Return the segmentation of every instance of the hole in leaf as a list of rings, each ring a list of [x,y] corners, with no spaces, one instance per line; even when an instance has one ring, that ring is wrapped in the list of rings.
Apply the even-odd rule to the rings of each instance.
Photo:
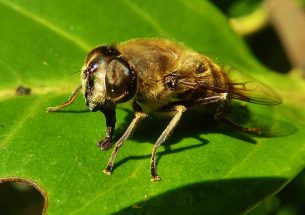
[[[15,214],[24,215],[33,215],[44,214],[47,204],[46,196],[45,192],[34,183],[34,182],[27,180],[19,178],[7,178],[5,179],[0,179],[0,202],[1,214],[10,215],[17,215]]]

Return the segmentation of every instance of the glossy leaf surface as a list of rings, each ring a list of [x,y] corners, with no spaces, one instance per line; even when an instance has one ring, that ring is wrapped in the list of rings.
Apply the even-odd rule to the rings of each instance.
[[[241,41],[230,28],[225,17],[207,1],[193,0],[144,1],[136,0],[103,1],[99,0],[84,1],[56,0],[51,2],[14,0],[0,0],[0,23],[2,27],[0,37],[0,176],[2,180],[12,178],[21,178],[35,182],[47,194],[48,214],[102,214],[131,212],[136,213],[164,213],[168,212],[183,213],[190,212],[195,214],[203,211],[209,214],[229,212],[234,213],[244,212],[279,190],[295,176],[305,165],[305,116],[304,107],[305,84],[298,79],[273,73],[260,66]],[[280,94],[284,101],[280,106],[269,107],[249,104],[246,109],[236,105],[233,115],[246,124],[255,124],[267,126],[273,137],[254,137],[236,131],[221,123],[217,123],[203,113],[187,112],[171,138],[159,151],[158,167],[162,180],[157,183],[150,182],[149,161],[152,145],[166,125],[168,119],[152,117],[146,121],[120,151],[112,177],[101,174],[112,151],[101,152],[94,144],[104,136],[105,128],[104,116],[100,113],[86,112],[83,99],[79,97],[74,105],[61,112],[48,114],[45,111],[46,107],[62,103],[79,83],[79,71],[86,54],[92,48],[100,44],[118,42],[137,37],[164,37],[176,40],[195,50],[205,53],[217,61],[231,66],[269,85]],[[128,105],[123,105],[118,108],[116,138],[120,136],[127,126],[133,115]],[[21,84],[31,87],[31,96],[15,96],[15,89]]]

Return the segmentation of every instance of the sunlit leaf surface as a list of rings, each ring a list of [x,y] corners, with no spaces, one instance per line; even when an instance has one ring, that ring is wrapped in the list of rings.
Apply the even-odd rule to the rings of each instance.
[[[230,29],[226,19],[208,1],[194,0],[162,0],[148,1],[132,0],[104,1],[99,0],[83,1],[62,0],[46,1],[0,0],[0,70],[0,178],[7,180],[12,177],[33,180],[47,195],[47,214],[77,214],[144,213],[157,214],[170,212],[184,214],[241,213],[251,208],[279,190],[287,183],[305,166],[305,117],[304,106],[305,84],[299,80],[268,71],[258,64],[240,39]],[[268,127],[273,137],[255,137],[240,133],[221,123],[217,123],[203,113],[187,112],[172,136],[165,146],[160,148],[158,155],[158,167],[162,180],[157,183],[150,182],[149,161],[153,143],[166,125],[168,119],[156,118],[152,117],[143,124],[121,150],[112,177],[102,174],[111,152],[102,152],[94,144],[104,136],[105,128],[104,116],[100,113],[86,112],[83,99],[79,97],[74,105],[61,112],[49,114],[45,112],[46,107],[63,102],[80,82],[78,73],[87,52],[99,44],[118,42],[137,37],[164,37],[176,40],[195,50],[205,53],[221,63],[229,65],[267,84],[277,91],[285,102],[279,106],[269,107],[249,105],[245,108],[237,105],[233,115],[248,124],[254,123]],[[133,116],[129,105],[123,105],[118,108],[118,122],[116,137],[120,136]],[[16,96],[15,89],[22,84],[31,88],[31,96]]]

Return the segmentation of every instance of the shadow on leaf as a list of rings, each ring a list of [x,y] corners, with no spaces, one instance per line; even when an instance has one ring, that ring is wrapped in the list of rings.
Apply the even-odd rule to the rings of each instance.
[[[256,134],[251,134],[245,133],[228,125],[224,122],[215,120],[214,115],[215,108],[208,109],[200,108],[189,110],[185,112],[170,138],[164,143],[167,145],[178,143],[184,138],[189,137],[195,138],[201,142],[207,142],[201,136],[205,134],[214,134],[221,133],[234,138],[250,143],[255,144],[256,140],[252,137],[275,137],[291,135],[297,131],[296,127],[289,123],[278,120],[273,118],[272,114],[264,115],[258,113],[252,114],[247,107],[238,103],[233,103],[227,114],[230,118],[240,126],[253,128],[254,127],[261,128],[262,132],[260,135]],[[137,128],[133,137],[130,137],[138,142],[149,142],[154,143],[170,121],[170,117],[152,116],[144,120]],[[115,136],[120,137],[128,126],[134,115],[132,111],[126,108],[120,108],[128,113],[123,122],[117,129]]]
[[[204,140],[206,141],[199,144],[196,144],[185,147],[183,147],[176,149],[172,150],[168,145],[165,145],[165,150],[162,152],[157,153],[157,162],[156,160],[157,164],[163,155],[176,153],[196,148],[201,147],[208,143],[208,141]],[[150,158],[151,156],[149,153],[148,155],[132,156],[127,157],[117,162],[114,167],[116,168],[122,165],[130,160],[140,160]]]
[[[163,155],[175,153],[203,146],[210,142],[200,136],[204,134],[212,134],[221,133],[226,135],[255,145],[257,142],[252,136],[251,134],[242,133],[241,131],[234,129],[221,121],[216,121],[210,111],[206,112],[201,109],[194,110],[190,110],[185,112],[180,122],[175,129],[172,136],[163,144],[165,151],[157,153],[157,163]],[[233,107],[229,113],[238,124],[242,126],[258,127],[262,128],[263,133],[260,135],[253,135],[257,137],[273,137],[289,135],[296,132],[296,128],[292,125],[272,118],[272,115],[267,116],[263,116],[256,115],[256,118],[261,120],[256,120],[245,106],[235,103]],[[142,123],[137,129],[134,135],[129,138],[141,143],[148,142],[153,144],[157,139],[169,122],[171,117],[156,117],[150,117],[142,122]],[[128,126],[133,117],[133,112],[125,107],[120,109],[128,113],[124,120],[123,124],[120,125],[116,132],[116,137],[120,137]],[[171,145],[178,143],[189,136],[196,139],[202,143],[172,150]],[[148,155],[130,156],[116,163],[114,168],[116,168],[130,160],[138,160],[150,158],[150,154]]]
[[[145,201],[138,202],[122,210],[115,214],[242,214],[256,205],[269,196],[275,193],[286,182],[286,178],[267,177],[262,178],[252,178],[230,179],[205,182],[192,184],[170,191],[151,198]]]

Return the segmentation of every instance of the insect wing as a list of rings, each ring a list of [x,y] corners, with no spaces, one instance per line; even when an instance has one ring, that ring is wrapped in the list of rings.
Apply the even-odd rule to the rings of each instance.
[[[231,98],[240,100],[252,103],[264,105],[277,105],[281,103],[282,101],[280,97],[270,88],[262,83],[256,80],[251,77],[241,73],[239,71],[230,69],[227,73],[228,76],[230,81],[230,89],[228,93],[228,97]]]

